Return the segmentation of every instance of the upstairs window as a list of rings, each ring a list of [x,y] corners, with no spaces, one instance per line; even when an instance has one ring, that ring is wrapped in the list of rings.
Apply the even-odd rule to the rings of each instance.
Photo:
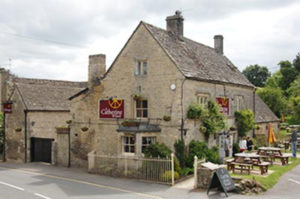
[[[141,99],[137,100],[136,101],[136,117],[139,118],[147,118],[148,116],[148,104],[147,100]]]
[[[243,96],[237,96],[235,97],[236,103],[236,111],[241,111],[243,108]]]
[[[198,104],[203,106],[207,106],[207,104],[209,100],[209,95],[207,94],[198,94],[197,97],[197,102]]]
[[[148,68],[148,64],[147,61],[137,61],[136,71],[135,74],[138,75],[147,75]]]

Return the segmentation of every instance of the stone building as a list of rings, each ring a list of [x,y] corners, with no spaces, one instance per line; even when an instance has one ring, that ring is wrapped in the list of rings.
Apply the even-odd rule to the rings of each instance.
[[[8,101],[12,103],[12,113],[6,115],[5,131],[6,133],[6,157],[7,161],[22,162],[39,161],[52,163],[56,163],[55,145],[57,138],[56,127],[62,126],[66,126],[66,120],[71,119],[70,110],[70,102],[67,98],[86,87],[86,82],[73,82],[52,80],[20,78],[10,75],[8,71],[3,70],[0,76],[1,80],[1,103]]]
[[[215,44],[214,48],[204,45],[183,36],[184,20],[179,11],[173,16],[167,17],[167,30],[162,29],[141,21],[128,40],[116,58],[107,72],[105,72],[105,54],[89,56],[89,86],[70,98],[72,119],[71,132],[71,155],[72,165],[87,166],[87,154],[94,150],[97,154],[116,155],[141,156],[145,147],[154,142],[162,142],[173,149],[174,142],[183,136],[187,145],[191,140],[204,140],[204,135],[199,130],[199,124],[194,121],[187,119],[186,114],[189,105],[194,102],[205,105],[209,100],[218,100],[224,103],[222,109],[228,120],[228,127],[234,124],[234,112],[245,108],[255,110],[256,105],[266,107],[263,102],[255,103],[255,87],[246,79],[223,53],[223,36],[217,34],[214,38]],[[209,140],[209,146],[217,144],[217,138],[212,136]],[[256,116],[258,120],[263,122],[264,117]]]

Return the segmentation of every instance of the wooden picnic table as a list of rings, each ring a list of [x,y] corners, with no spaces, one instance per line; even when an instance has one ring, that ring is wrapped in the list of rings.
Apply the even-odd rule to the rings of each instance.
[[[260,147],[259,149],[258,147],[257,155],[258,153],[263,160],[264,158],[264,161],[269,161],[273,166],[273,162],[275,159],[276,158],[280,159],[282,163],[282,165],[284,165],[288,164],[288,160],[290,156],[290,155],[282,153],[281,148],[273,147]]]

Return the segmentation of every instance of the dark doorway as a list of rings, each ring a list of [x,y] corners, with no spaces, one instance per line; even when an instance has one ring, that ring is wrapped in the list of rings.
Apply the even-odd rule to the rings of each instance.
[[[44,162],[51,163],[51,161],[52,143],[53,139],[39,138],[31,138],[31,161],[34,162]]]

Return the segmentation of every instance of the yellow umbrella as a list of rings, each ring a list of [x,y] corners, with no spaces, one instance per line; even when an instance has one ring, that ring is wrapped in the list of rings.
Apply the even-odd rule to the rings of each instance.
[[[276,142],[276,138],[273,130],[272,127],[271,123],[267,124],[269,125],[268,128],[269,126],[268,131],[268,133],[267,142],[271,144],[272,143]]]
[[[283,114],[281,117],[281,122],[285,122],[285,119]]]

